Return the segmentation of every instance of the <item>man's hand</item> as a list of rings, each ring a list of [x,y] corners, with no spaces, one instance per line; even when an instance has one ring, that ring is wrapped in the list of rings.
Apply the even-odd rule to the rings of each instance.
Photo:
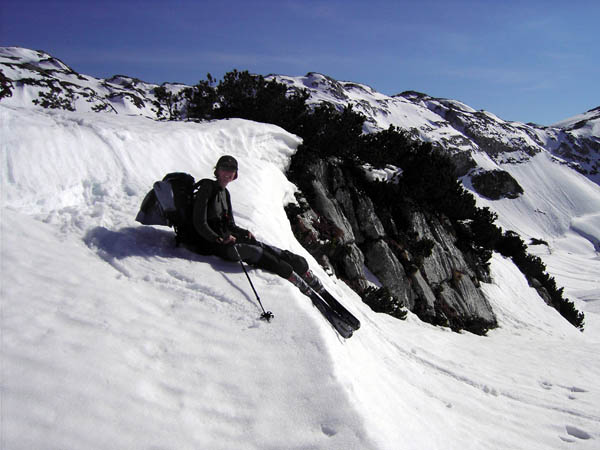
[[[236,242],[236,238],[234,236],[230,235],[229,235],[225,238],[221,238],[221,237],[217,239],[217,242],[225,245],[229,244],[233,244]]]

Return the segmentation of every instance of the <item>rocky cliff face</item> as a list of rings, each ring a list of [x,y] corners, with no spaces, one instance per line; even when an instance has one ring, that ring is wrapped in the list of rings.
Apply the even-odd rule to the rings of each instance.
[[[450,227],[438,219],[417,210],[408,212],[408,224],[405,232],[415,240],[429,243],[430,252],[422,257],[412,254],[408,247],[395,241],[390,234],[397,225],[391,219],[379,217],[372,200],[359,187],[363,180],[357,180],[357,172],[341,166],[336,159],[317,159],[308,165],[298,206],[288,207],[288,213],[297,237],[323,265],[359,292],[364,292],[370,284],[371,274],[398,300],[425,321],[479,333],[496,326],[496,319],[489,304],[479,289],[478,270],[470,267],[461,251],[455,245],[456,240]]]

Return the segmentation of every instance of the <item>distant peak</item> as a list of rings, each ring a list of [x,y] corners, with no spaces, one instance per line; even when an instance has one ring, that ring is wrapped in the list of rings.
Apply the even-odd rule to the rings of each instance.
[[[587,112],[592,113],[600,113],[600,106],[599,106],[597,107],[596,107],[587,111]]]
[[[392,97],[403,97],[409,99],[409,98],[424,99],[431,99],[432,97],[427,94],[412,90],[408,90],[408,91],[401,92],[403,93],[393,95]]]

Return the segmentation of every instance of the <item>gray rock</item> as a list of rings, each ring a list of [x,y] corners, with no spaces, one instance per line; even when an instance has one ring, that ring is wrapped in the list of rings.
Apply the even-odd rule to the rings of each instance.
[[[488,302],[472,283],[464,281],[463,286],[456,290],[448,283],[443,283],[439,294],[438,295],[440,305],[439,307],[440,311],[446,318],[450,327],[454,329],[464,329],[479,334],[483,334],[490,328],[497,327],[497,322],[492,310]],[[461,292],[468,294],[465,296],[461,296]]]
[[[364,195],[359,195],[357,199],[357,209],[356,218],[360,229],[368,239],[375,240],[383,238],[385,235],[385,230],[379,218],[375,212],[372,200]]]
[[[517,181],[507,172],[502,170],[495,170],[491,171],[483,171],[476,174],[472,175],[471,179],[473,187],[478,193],[492,200],[497,200],[503,198],[515,199],[522,195],[524,191]]]
[[[345,245],[356,241],[352,226],[344,214],[338,203],[327,188],[329,173],[327,162],[320,160],[316,160],[310,167],[310,171],[314,177],[311,183],[313,191],[314,201],[312,206],[315,211],[323,216],[336,226],[342,232],[338,237],[340,243]]]
[[[416,312],[422,319],[434,323],[443,323],[455,329],[466,329],[479,334],[496,325],[496,319],[489,304],[475,283],[476,276],[463,254],[455,245],[456,239],[451,229],[435,217],[427,217],[423,212],[408,212],[407,217],[410,224],[408,231],[416,235],[419,240],[427,239],[434,243],[430,256],[422,257],[422,265],[417,268],[418,261],[405,249],[406,259],[401,263],[386,241],[386,231],[371,199],[357,189],[351,173],[337,166],[336,160],[316,160],[310,164],[310,207],[296,221],[304,236],[311,241],[304,245],[324,264],[337,270],[340,277],[346,280],[356,289],[365,289],[368,285],[365,275],[365,265],[390,292],[409,309]],[[408,276],[402,264],[414,264]],[[322,216],[329,222],[323,226],[319,221]],[[334,228],[335,238],[330,237],[329,228]]]
[[[480,320],[486,323],[490,326],[495,326],[496,322],[496,317],[487,299],[475,285],[469,276],[460,272],[455,272],[453,279],[453,287],[462,299],[464,309],[461,311],[465,317],[470,320]]]
[[[452,278],[454,270],[458,270],[469,274],[470,277],[475,275],[468,265],[462,253],[455,245],[455,239],[443,226],[439,220],[435,219],[430,219],[431,225],[422,213],[414,212],[411,217],[412,221],[412,230],[418,234],[420,239],[428,239],[434,241],[434,245],[431,256],[425,258],[423,264],[423,270],[429,283],[439,284]]]
[[[312,184],[314,191],[314,207],[317,212],[322,215],[335,225],[341,232],[338,237],[341,244],[343,245],[355,242],[355,237],[351,225],[344,215],[336,201],[328,196],[327,191],[320,180],[314,180]]]
[[[346,248],[344,252],[344,256],[342,258],[342,262],[346,277],[351,280],[356,280],[365,278],[364,268],[365,260],[364,256],[361,250],[354,244],[349,244]]]
[[[435,317],[436,315],[435,306],[436,298],[434,293],[421,274],[419,270],[410,275],[412,282],[412,287],[415,292],[417,297],[420,301],[421,304],[419,305],[420,313],[427,317]]]
[[[422,213],[414,212],[411,217],[413,229],[420,237],[434,240],[434,245],[431,256],[425,258],[421,269],[430,286],[430,290],[434,291],[433,287],[438,286],[442,288],[438,296],[443,306],[436,306],[436,314],[438,318],[444,316],[452,328],[475,327],[472,331],[479,332],[497,325],[496,319],[490,304],[473,282],[475,276],[474,272],[467,263],[461,251],[456,247],[454,236],[446,230],[441,222],[436,219],[430,219],[430,224]],[[431,297],[423,297],[426,290],[417,283],[414,289],[420,297],[427,300],[423,313],[430,313]]]
[[[402,266],[389,247],[383,240],[378,240],[367,244],[365,253],[366,263],[369,269],[381,282],[385,286],[390,290],[390,292],[406,305],[410,310],[414,305],[414,295],[411,289],[411,284]]]
[[[360,244],[360,243],[364,242],[365,238],[360,229],[357,219],[357,214],[355,210],[351,191],[346,187],[335,190],[335,199],[340,207],[344,215],[347,219],[353,231],[355,237],[355,241]]]
[[[412,230],[418,235],[420,239],[429,239],[435,242],[431,256],[424,258],[422,269],[429,283],[438,284],[450,279],[452,275],[452,262],[443,246],[438,242],[429,227],[423,214],[415,212],[411,215],[412,223]]]

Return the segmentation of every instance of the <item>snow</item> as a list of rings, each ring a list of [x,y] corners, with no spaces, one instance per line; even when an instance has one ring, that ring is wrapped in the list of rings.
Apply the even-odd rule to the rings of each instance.
[[[100,79],[76,73],[61,61],[44,52],[17,47],[0,47],[0,62],[3,74],[9,79],[15,81],[11,87],[11,95],[2,100],[4,106],[31,108],[33,100],[38,101],[40,93],[49,94],[49,86],[62,87],[59,97],[64,98],[69,91],[72,98],[69,102],[72,108],[80,112],[93,111],[97,108],[104,108],[105,112],[112,114],[139,115],[155,119],[157,118],[157,109],[153,102],[156,98],[154,91],[157,85],[126,76],[119,75],[106,79]],[[177,93],[187,87],[177,83],[168,83],[163,85],[170,93]]]
[[[398,179],[402,174],[402,170],[398,167],[389,164],[382,168],[378,169],[369,164],[365,164],[362,168],[365,176],[368,180],[373,181],[397,183]]]
[[[341,281],[328,277],[294,238],[283,209],[296,190],[283,175],[300,139],[275,126],[236,120],[203,123],[157,122],[138,116],[60,112],[1,104],[2,129],[1,332],[1,448],[90,449],[136,448],[219,449],[596,449],[600,438],[600,392],[598,255],[589,237],[598,238],[598,187],[540,155],[517,175],[527,194],[521,201],[495,203],[506,225],[550,242],[546,263],[578,303],[586,306],[586,332],[580,333],[544,302],[511,262],[495,254],[492,263],[493,282],[482,286],[498,317],[500,327],[482,337],[427,325],[410,313],[404,322],[372,311]],[[186,171],[199,178],[212,176],[213,165],[221,154],[232,154],[240,161],[240,176],[230,187],[238,223],[252,230],[259,239],[306,256],[315,272],[363,323],[351,340],[341,340],[305,297],[280,277],[255,269],[248,271],[266,308],[276,315],[270,323],[259,320],[260,311],[240,265],[174,248],[170,229],[142,226],[133,221],[142,198],[155,180],[172,171]],[[539,185],[545,173],[556,182]]]
[[[515,200],[503,199],[495,201],[482,198],[477,198],[478,206],[487,207],[498,214],[498,225],[504,229],[518,232],[527,244],[532,238],[544,241],[548,245],[530,245],[528,251],[540,257],[559,287],[564,287],[565,297],[574,301],[577,308],[586,314],[586,335],[600,337],[596,313],[600,310],[600,258],[598,253],[600,245],[600,187],[570,168],[560,160],[546,152],[542,152],[523,164],[510,164],[496,165],[484,154],[473,155],[479,165],[489,170],[496,168],[508,171],[524,189],[524,194]]]
[[[584,113],[577,115],[568,119],[555,123],[552,127],[567,129],[571,129],[576,136],[578,134],[595,136],[596,137],[600,136],[600,108],[595,108]],[[584,124],[584,126],[580,125]]]
[[[464,135],[455,129],[444,119],[438,114],[430,110],[424,102],[418,105],[401,96],[390,97],[380,93],[365,85],[351,82],[338,81],[328,78],[322,74],[310,73],[303,77],[296,77],[279,75],[271,77],[279,82],[300,89],[306,89],[311,95],[307,103],[315,105],[324,101],[332,104],[341,109],[350,104],[354,110],[365,115],[368,119],[363,126],[365,132],[373,132],[388,128],[392,125],[396,126],[400,124],[403,129],[413,131],[418,134],[419,138],[427,142],[454,141],[453,148],[458,151],[472,150],[475,146],[467,140]],[[460,102],[449,103],[469,111],[475,111]]]

